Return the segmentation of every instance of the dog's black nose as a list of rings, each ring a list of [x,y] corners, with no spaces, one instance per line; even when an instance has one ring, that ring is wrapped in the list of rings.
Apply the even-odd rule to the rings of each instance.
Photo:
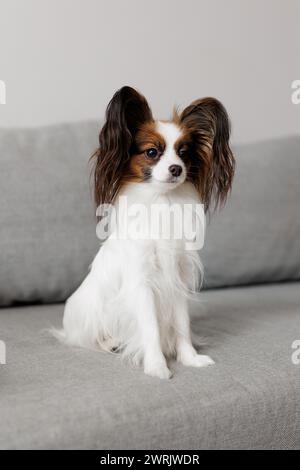
[[[182,167],[179,165],[174,164],[176,165],[171,165],[169,168],[169,170],[172,175],[172,176],[176,177],[180,176],[180,175],[182,172]]]

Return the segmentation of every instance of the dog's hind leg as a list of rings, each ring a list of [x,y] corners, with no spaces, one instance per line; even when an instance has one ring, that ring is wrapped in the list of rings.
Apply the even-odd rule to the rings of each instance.
[[[63,322],[63,332],[66,342],[71,345],[92,348],[101,347],[102,342],[106,336],[102,324],[104,303],[103,302],[103,294],[99,280],[91,271],[79,287],[67,301],[65,308]]]

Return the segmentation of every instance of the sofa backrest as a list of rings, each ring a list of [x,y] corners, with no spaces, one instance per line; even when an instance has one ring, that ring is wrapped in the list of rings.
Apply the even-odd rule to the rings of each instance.
[[[245,145],[236,146],[234,150],[237,162],[236,172],[232,192],[224,209],[211,217],[202,257],[205,268],[205,286],[212,287],[243,285],[268,282],[276,282],[300,279],[300,136],[279,139]]]
[[[0,159],[1,163],[0,180],[1,195],[0,200],[0,305],[8,305],[12,303],[53,302],[63,301],[80,282],[87,270],[99,245],[95,232],[95,217],[89,182],[90,176],[89,157],[97,146],[98,125],[94,123],[86,123],[25,130],[0,130]]]
[[[0,129],[0,192],[0,306],[16,303],[57,302],[65,300],[83,279],[93,258],[99,247],[95,229],[96,222],[90,184],[90,172],[89,157],[97,146],[99,123],[89,122],[23,130]],[[295,280],[300,278],[300,136],[236,147],[237,170],[232,193],[225,208],[221,211],[211,215],[202,256],[205,269],[205,287],[210,288],[264,282]]]

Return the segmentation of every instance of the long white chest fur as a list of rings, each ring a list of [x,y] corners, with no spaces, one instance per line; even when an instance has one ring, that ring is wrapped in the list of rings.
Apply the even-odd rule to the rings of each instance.
[[[107,350],[117,349],[137,364],[142,362],[146,343],[152,344],[154,330],[157,334],[162,352],[168,358],[176,355],[176,343],[181,326],[179,317],[187,314],[187,298],[198,288],[201,275],[201,265],[197,250],[185,250],[185,239],[180,236],[180,231],[177,226],[176,239],[174,235],[174,225],[183,224],[175,216],[172,220],[164,221],[164,229],[157,227],[158,218],[149,217],[150,211],[131,211],[137,199],[143,207],[150,210],[153,205],[169,207],[174,204],[184,205],[199,202],[192,185],[186,183],[166,194],[153,195],[153,190],[149,193],[146,185],[131,185],[124,189],[115,205],[115,210],[119,210],[123,196],[126,200],[126,213],[123,205],[111,233],[100,249],[93,262],[89,274],[78,289],[67,301],[64,318],[64,328],[65,340],[70,344]],[[149,227],[146,231],[133,231],[145,226]],[[158,328],[153,328],[155,321]]]

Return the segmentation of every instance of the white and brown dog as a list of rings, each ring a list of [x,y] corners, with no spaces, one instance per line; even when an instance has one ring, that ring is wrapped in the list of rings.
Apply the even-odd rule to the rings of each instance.
[[[59,334],[68,344],[111,351],[117,351],[137,364],[143,364],[145,374],[169,379],[172,375],[167,363],[168,358],[175,358],[186,366],[203,367],[214,363],[210,357],[198,354],[192,345],[187,301],[189,293],[197,289],[201,266],[197,252],[185,250],[183,243],[156,239],[137,240],[130,238],[120,240],[110,235],[100,249],[93,262],[89,273],[75,293],[67,300],[63,322],[63,331]],[[234,170],[234,158],[229,146],[230,126],[226,111],[220,102],[213,98],[206,98],[195,101],[180,114],[175,111],[172,121],[155,121],[146,99],[134,89],[126,86],[116,92],[109,104],[106,113],[106,121],[99,135],[100,146],[95,155],[95,197],[97,205],[112,204],[116,207],[121,195],[127,197],[128,204],[141,203],[149,207],[152,203],[164,204],[194,202],[201,202],[206,209],[223,203],[231,187]]]

